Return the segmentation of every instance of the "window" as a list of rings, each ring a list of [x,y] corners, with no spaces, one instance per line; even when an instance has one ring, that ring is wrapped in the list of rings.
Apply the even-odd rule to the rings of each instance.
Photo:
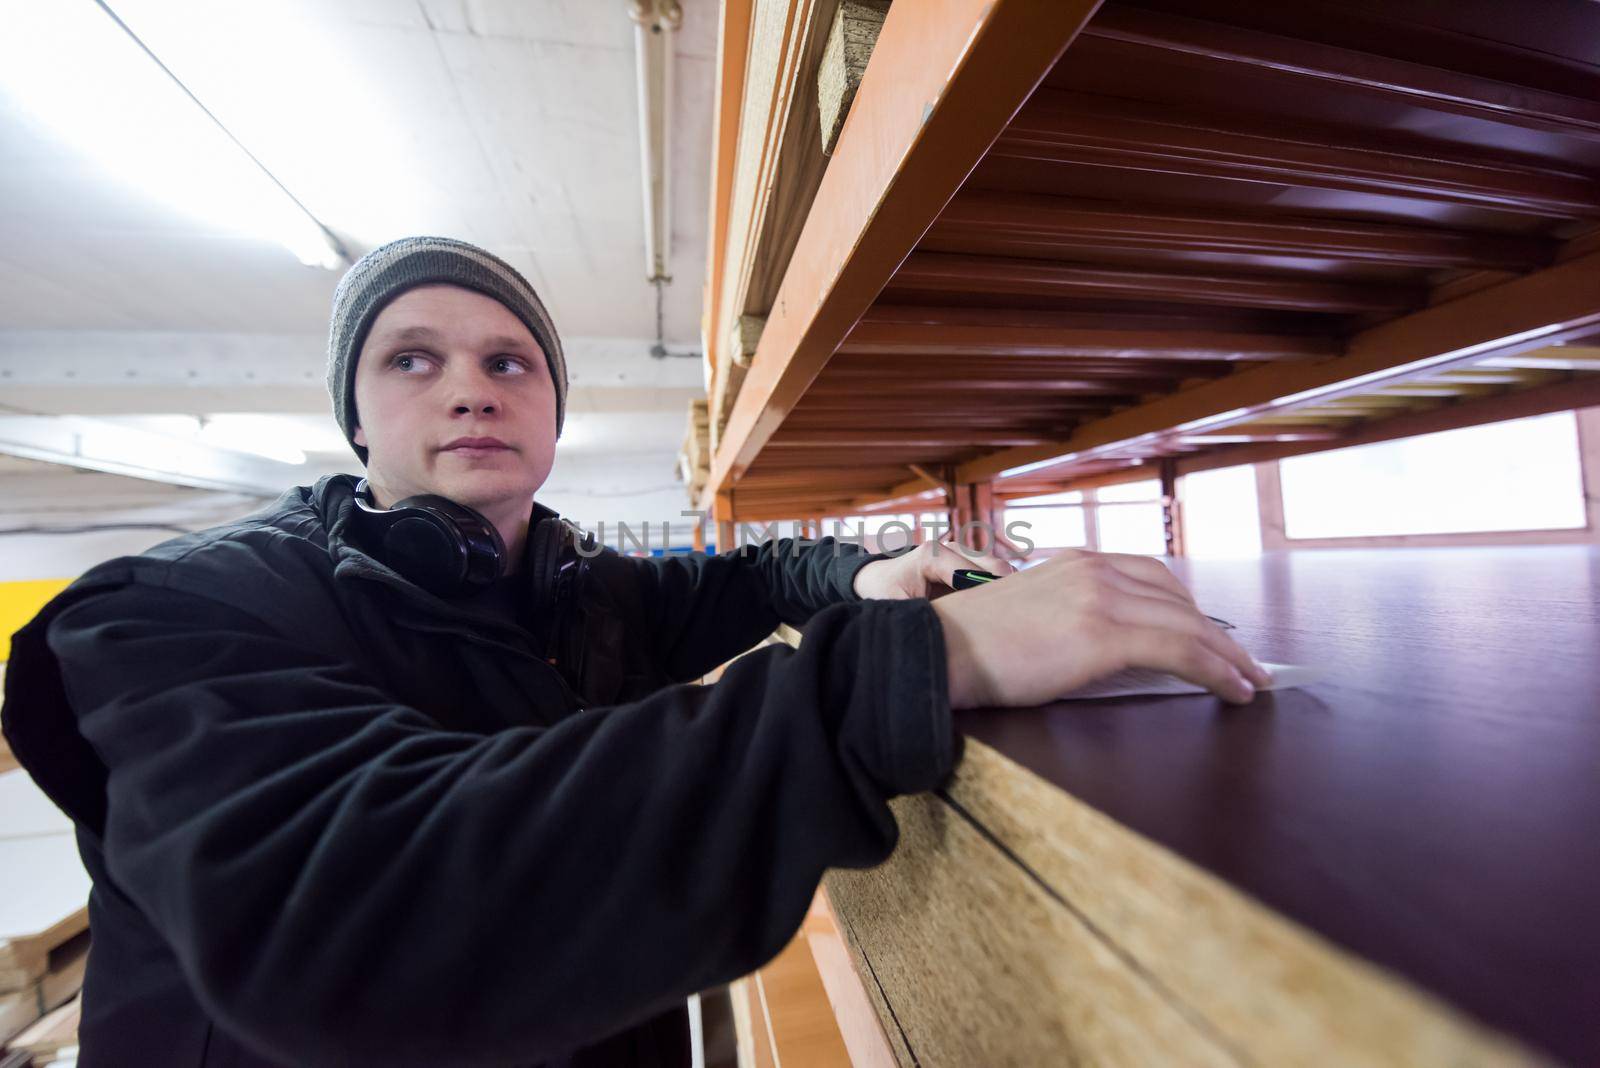
[[[1161,493],[1159,479],[1151,479],[1103,486],[1096,493],[1096,500],[1100,503],[1110,503],[1159,501]]]
[[[1098,509],[1099,548],[1106,552],[1158,555],[1164,554],[1166,550],[1161,504],[1157,503],[1129,503],[1110,505],[1102,504]]]
[[[1068,491],[1009,500],[1001,515],[1001,534],[1018,543],[1023,539],[1033,542],[1035,548],[1079,548],[1088,546],[1088,532],[1084,512],[1082,491]]]
[[[1286,534],[1291,539],[1582,528],[1586,526],[1575,418],[1569,411],[1280,460]]]
[[[1262,550],[1255,470],[1252,464],[1186,475],[1179,481],[1179,491],[1182,508],[1185,553],[1191,557],[1230,558],[1257,556]]]
[[[1110,552],[1157,555],[1165,553],[1165,537],[1160,500],[1160,481],[1153,479],[1106,486],[1096,491],[1099,550]]]
[[[1052,548],[1083,547],[1087,545],[1087,532],[1083,507],[1079,505],[1044,505],[1023,507],[1009,506],[1003,510],[1001,533],[1014,542],[1031,541],[1036,548]]]
[[[915,543],[915,532],[919,516],[914,513],[886,513],[870,515],[854,515],[842,517],[842,529],[836,529],[832,520],[824,524],[822,531],[824,535],[853,539],[860,538],[864,547],[873,552],[898,552]]]

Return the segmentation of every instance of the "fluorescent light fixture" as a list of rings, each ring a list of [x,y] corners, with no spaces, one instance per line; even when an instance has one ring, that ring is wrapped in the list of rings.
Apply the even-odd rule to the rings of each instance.
[[[344,257],[319,222],[264,170],[107,11],[91,0],[0,0],[0,90],[53,132],[137,190],[220,229],[280,243],[306,265],[334,269]]]
[[[1219,433],[1202,435],[1188,435],[1178,438],[1178,442],[1206,445],[1251,443],[1256,442],[1286,442],[1328,440],[1330,435],[1323,433],[1313,433],[1235,434]]]
[[[1221,413],[1204,417],[1175,426],[1173,430],[1180,433],[1198,430],[1207,427],[1237,421],[1249,415],[1251,410],[1244,408],[1237,408]]]
[[[1081,454],[1073,452],[1042,460],[1028,463],[1003,470],[998,474],[998,478],[1005,479],[1067,463],[1077,458]]]
[[[629,17],[634,21],[638,95],[640,151],[643,180],[646,268],[647,281],[658,283],[670,282],[671,116],[675,38],[682,21],[680,0],[629,0]]]

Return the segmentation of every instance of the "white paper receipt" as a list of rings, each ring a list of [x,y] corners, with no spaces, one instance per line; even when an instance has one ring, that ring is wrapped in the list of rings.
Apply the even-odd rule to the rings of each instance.
[[[1199,694],[1208,692],[1205,688],[1164,672],[1152,669],[1130,669],[1111,675],[1064,695],[1062,699],[1077,700],[1147,695]],[[1275,690],[1304,686],[1320,680],[1326,673],[1318,668],[1262,662],[1262,666],[1272,675],[1272,684],[1264,689]]]

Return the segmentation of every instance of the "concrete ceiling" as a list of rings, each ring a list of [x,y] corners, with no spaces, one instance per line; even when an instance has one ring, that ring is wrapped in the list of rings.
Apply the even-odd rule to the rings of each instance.
[[[228,0],[111,0],[117,13],[250,151],[356,255],[394,237],[423,232],[460,237],[497,251],[526,274],[545,299],[566,342],[574,389],[562,456],[579,456],[588,491],[625,495],[630,477],[642,492],[668,484],[689,398],[704,391],[699,359],[648,357],[656,326],[655,293],[646,282],[633,35],[624,0],[281,0],[269,5]],[[302,417],[329,411],[319,383],[328,309],[340,271],[304,266],[282,247],[208,223],[128,182],[0,90],[0,403],[12,412],[116,416],[253,412]],[[716,3],[688,0],[677,44],[672,153],[673,278],[665,294],[664,333],[673,351],[696,352],[705,242]],[[314,462],[352,468],[349,452],[308,450]]]

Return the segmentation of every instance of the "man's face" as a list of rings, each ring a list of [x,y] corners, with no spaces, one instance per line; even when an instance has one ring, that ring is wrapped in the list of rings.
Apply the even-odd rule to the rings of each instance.
[[[483,512],[527,507],[552,468],[556,436],[555,391],[543,350],[522,321],[497,300],[470,290],[443,284],[414,288],[403,293],[379,312],[359,353],[354,385],[358,422],[354,440],[368,449],[367,475],[384,506],[417,493],[439,494]],[[504,447],[472,447],[457,445],[462,439],[496,438]]]

